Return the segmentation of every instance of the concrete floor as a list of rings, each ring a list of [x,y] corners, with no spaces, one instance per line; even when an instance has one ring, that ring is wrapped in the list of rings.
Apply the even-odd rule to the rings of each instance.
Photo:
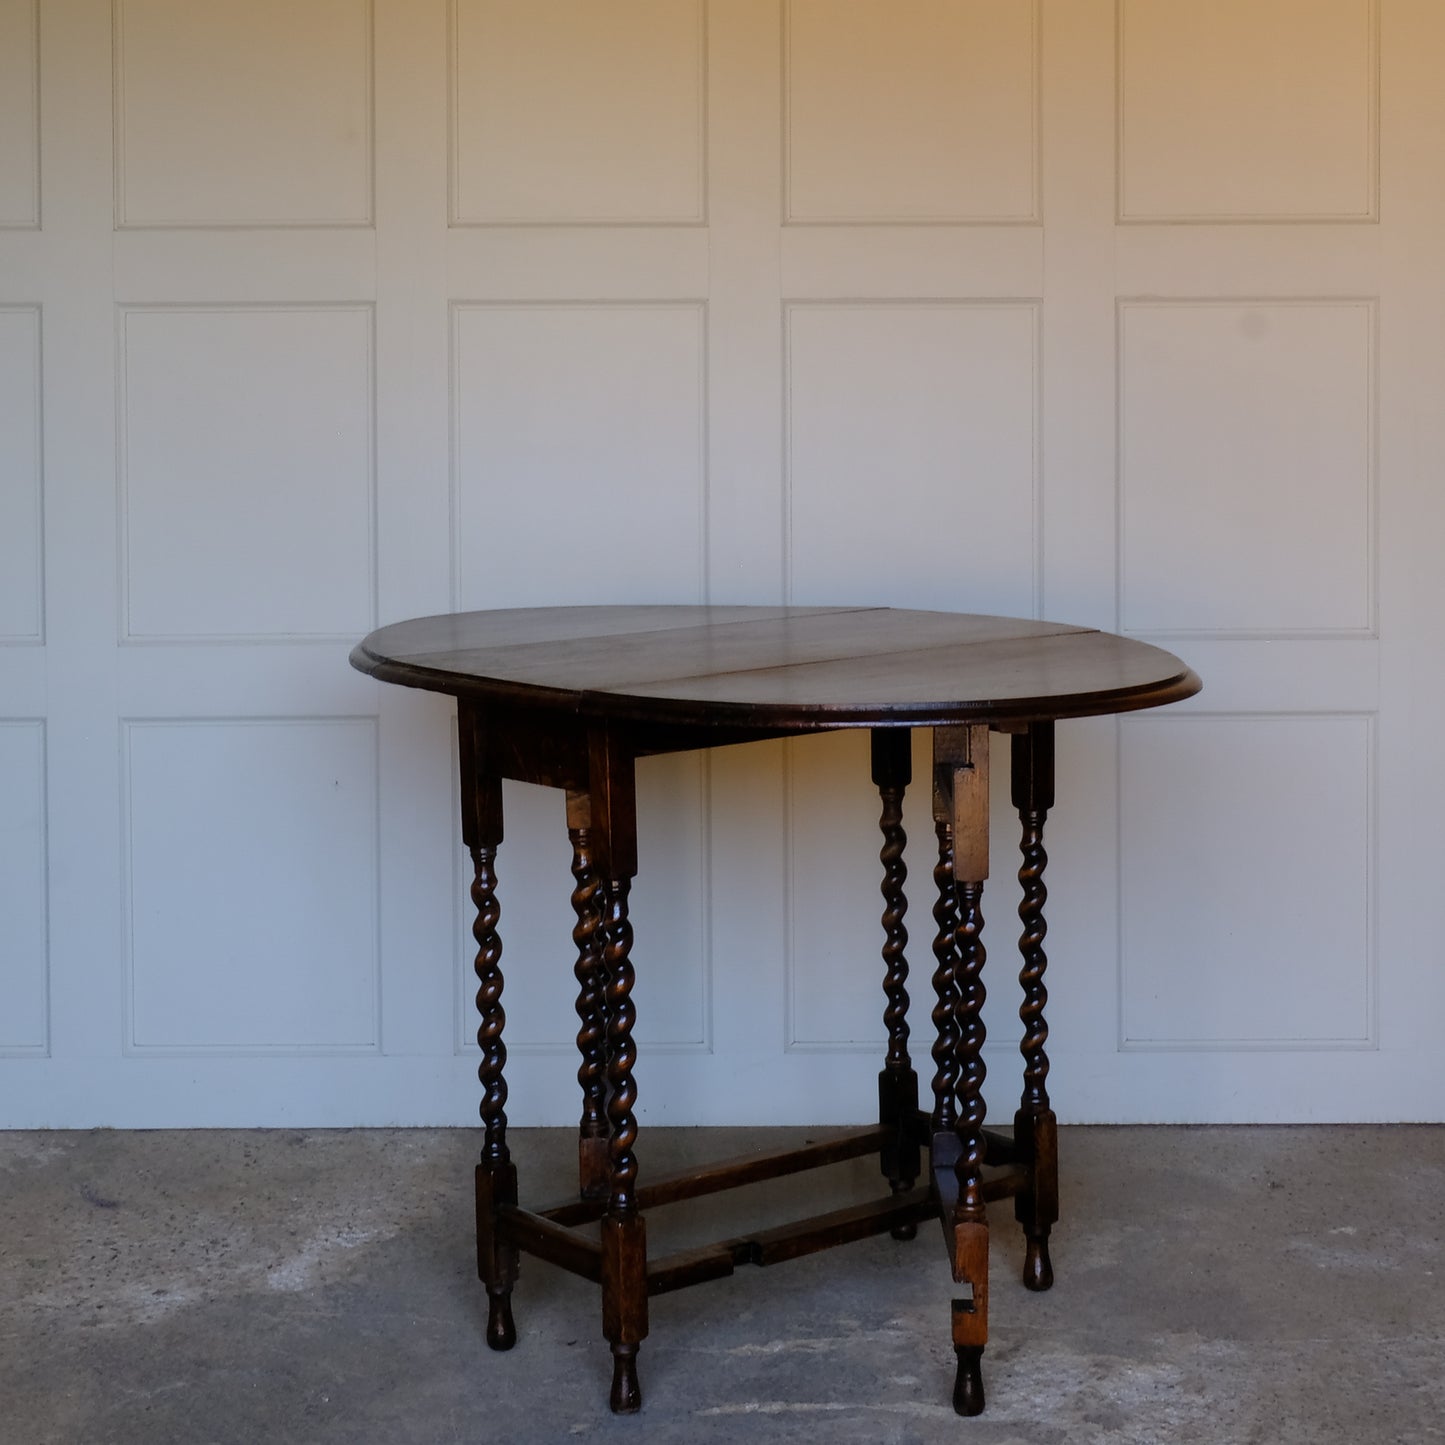
[[[643,1414],[614,1419],[605,1408],[610,1366],[594,1286],[527,1258],[515,1298],[520,1341],[511,1354],[492,1355],[481,1342],[485,1305],[472,1268],[470,1179],[477,1138],[467,1130],[0,1134],[0,1440],[6,1445],[243,1442],[618,1442],[976,1442],[980,1445],[1152,1445],[1156,1442],[1425,1442],[1445,1439],[1445,1128],[1067,1128],[1061,1142],[1065,1218],[1055,1233],[1056,1288],[1034,1297],[1015,1281],[1022,1253],[1007,1204],[996,1208],[986,1415],[967,1421],[952,1414],[948,1273],[938,1230],[926,1225],[911,1244],[881,1238],[656,1299],[641,1359]],[[654,1252],[815,1211],[822,1199],[873,1194],[875,1165],[863,1161],[655,1213],[648,1221]],[[525,1195],[538,1203],[566,1192],[575,1144],[567,1131],[513,1131]],[[749,1148],[740,1131],[643,1130],[643,1173]],[[772,1130],[769,1145],[813,1135]]]

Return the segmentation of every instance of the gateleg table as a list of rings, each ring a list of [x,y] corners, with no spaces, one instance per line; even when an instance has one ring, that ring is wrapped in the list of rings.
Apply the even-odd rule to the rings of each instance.
[[[462,832],[473,862],[482,1151],[476,1170],[477,1265],[489,1299],[487,1343],[499,1351],[515,1343],[511,1298],[521,1252],[535,1254],[600,1285],[604,1334],[613,1353],[612,1410],[630,1413],[642,1404],[636,1365],[651,1296],[887,1231],[907,1239],[922,1219],[938,1218],[959,1290],[950,1314],[957,1364],[953,1401],[960,1415],[984,1409],[981,1361],[988,1334],[988,1201],[1011,1196],[1026,1242],[1023,1284],[1036,1291],[1052,1285],[1048,1235],[1058,1216],[1056,1121],[1047,1089],[1043,825],[1054,798],[1054,721],[1169,704],[1199,691],[1199,678],[1176,657],[1153,646],[1092,629],[1024,619],[879,608],[608,606],[473,612],[417,619],[378,629],[352,651],[352,665],[382,680],[452,695],[458,703]],[[633,934],[627,899],[638,866],[634,770],[638,757],[843,729],[870,729],[872,777],[881,797],[885,1057],[880,1075],[878,1125],[800,1149],[752,1156],[640,1184],[637,1151]],[[503,779],[563,788],[571,847],[581,1099],[578,1194],[555,1208],[524,1209],[507,1140],[503,988],[495,858],[503,836]],[[1012,802],[1021,817],[1022,1093],[1010,1135],[985,1128],[981,896],[987,873],[990,733],[1009,735]],[[647,1251],[645,1209],[867,1154],[876,1154],[890,1191],[876,1200],[654,1260]],[[931,1108],[923,1111],[909,1045],[902,804],[911,771],[910,730],[932,728],[932,799],[937,841]]]

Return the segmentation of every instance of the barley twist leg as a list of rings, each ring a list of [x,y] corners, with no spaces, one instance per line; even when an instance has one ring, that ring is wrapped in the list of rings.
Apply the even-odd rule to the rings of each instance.
[[[1047,1290],[1054,1282],[1049,1250],[1050,1231],[1058,1216],[1057,1124],[1047,1090],[1049,1062],[1045,1048],[1049,1030],[1043,1013],[1047,1004],[1044,906],[1048,897],[1043,875],[1048,861],[1044,845],[1044,824],[1053,800],[1053,724],[1034,724],[1012,740],[1012,800],[1021,818],[1021,864],[1018,875],[1022,894],[1018,912],[1022,927],[1019,942],[1023,999],[1020,1008],[1024,1084],[1014,1130],[1021,1159],[1029,1166],[1028,1187],[1015,1196],[1015,1214],[1025,1233],[1024,1285],[1033,1290]]]
[[[488,1295],[487,1343],[495,1350],[510,1350],[517,1340],[510,1299],[518,1268],[517,1249],[497,1239],[494,1226],[499,1206],[517,1203],[516,1173],[506,1141],[505,1020],[503,1005],[502,944],[497,928],[500,914],[495,867],[496,845],[488,844],[471,847],[474,875],[470,894],[476,913],[473,930],[477,951],[474,967],[479,984],[475,1001],[479,1016],[477,1040],[481,1053],[478,1074],[482,1095],[479,1109],[484,1131],[482,1156],[476,1170],[478,1267]]]
[[[571,934],[578,953],[573,972],[578,986],[576,1010],[580,1025],[576,1042],[582,1060],[577,1074],[583,1101],[579,1127],[579,1192],[583,1198],[601,1198],[608,1189],[608,1147],[609,1125],[606,1110],[607,1025],[602,937],[604,890],[597,872],[593,833],[587,819],[585,794],[568,794],[569,836],[573,846],[572,874],[575,884],[570,900],[577,921]]]
[[[634,934],[628,917],[629,878],[612,878],[608,888],[608,913],[604,954],[609,1054],[607,1072],[610,1095],[606,1107],[611,1126],[609,1145],[610,1180],[608,1210],[602,1221],[604,1332],[610,1344],[614,1365],[610,1402],[613,1413],[632,1413],[641,1408],[642,1398],[636,1367],[638,1348],[647,1331],[646,1252],[644,1222],[638,1211],[636,1192],[637,1161],[634,1149],[639,1131],[634,1111],[638,1092],[633,1075],[637,1054],[632,1035],[636,1014],[631,998],[635,975],[630,958]]]
[[[918,1080],[909,1054],[907,932],[904,920],[907,912],[905,851],[907,840],[902,822],[904,794],[911,777],[911,734],[903,729],[877,729],[872,734],[872,775],[881,797],[880,829],[884,840],[879,854],[884,873],[880,888],[884,905],[882,914],[885,1010],[883,1016],[888,1042],[884,1067],[879,1076],[879,1121],[888,1132],[880,1149],[880,1165],[895,1195],[911,1190],[922,1167],[918,1127]],[[908,1240],[917,1236],[916,1222],[897,1225],[890,1231],[895,1240]]]

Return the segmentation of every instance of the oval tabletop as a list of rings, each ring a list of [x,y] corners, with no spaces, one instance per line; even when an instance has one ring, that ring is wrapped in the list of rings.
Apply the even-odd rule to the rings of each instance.
[[[503,610],[448,614],[399,622],[372,633],[351,652],[351,665],[379,679],[472,700],[632,722],[810,730],[857,726],[1019,722],[1121,712],[1165,704],[1195,694],[1202,684],[1189,667],[1163,649],[1106,632],[1044,621],[876,607],[592,606]]]

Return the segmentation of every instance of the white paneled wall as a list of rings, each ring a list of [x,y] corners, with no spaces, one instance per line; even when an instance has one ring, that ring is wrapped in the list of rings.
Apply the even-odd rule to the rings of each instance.
[[[1120,621],[1130,631],[1248,637],[1373,636],[1375,629],[1375,306],[1368,300],[1253,301],[1239,300],[1122,302],[1120,308],[1119,401]]]
[[[43,514],[40,313],[39,306],[0,306],[0,471],[6,482],[0,493],[0,642],[39,642],[43,634]]]
[[[707,6],[703,0],[617,0],[603,7],[586,0],[537,0],[526,5],[483,0],[455,0],[452,9],[452,220],[455,225],[703,224],[706,211]]]
[[[372,221],[372,7],[368,0],[307,0],[301,8],[280,0],[251,0],[243,7],[204,7],[173,0],[114,0],[115,215],[119,227],[368,226]]]
[[[1358,1048],[1375,1044],[1374,731],[1368,715],[1275,714],[1186,715],[1127,719],[1121,727],[1121,839],[1126,857],[1169,856],[1171,869],[1126,870],[1121,901],[1121,1044],[1128,1048]],[[1198,822],[1185,837],[1175,837],[1172,815],[1179,808]],[[1291,834],[1314,842],[1284,847],[1276,820],[1288,816]],[[1185,909],[1196,922],[1184,936],[1169,923]],[[1200,897],[1217,901],[1214,909],[1199,910]]]
[[[454,311],[455,598],[458,608],[656,600],[659,594],[700,603],[706,592],[706,311],[701,303],[616,303],[460,305]],[[558,520],[564,516],[579,545],[559,545]]]
[[[40,0],[4,0],[0,5],[0,228],[30,229],[40,225],[39,163],[39,34],[38,17]]]
[[[1039,8],[1032,2],[1000,4],[992,0],[918,0],[901,6],[885,0],[851,0],[844,19],[833,0],[792,0],[784,5],[785,219],[792,224],[1020,223],[1037,221]]]
[[[786,310],[787,406],[785,498],[788,600],[801,603],[848,605],[862,577],[880,573],[871,586],[881,600],[945,609],[1030,615],[1038,604],[1042,553],[1039,517],[1037,306],[1031,303],[856,302],[789,304]],[[988,536],[988,547],[970,556],[969,536]],[[856,505],[869,496],[888,497],[886,508]],[[937,513],[939,525],[920,527],[917,519]],[[980,456],[990,459],[986,474],[976,472]]]
[[[0,906],[7,921],[7,937],[0,984],[0,1056],[37,1056],[46,1053],[49,1037],[49,960],[47,942],[47,861],[46,836],[45,726],[42,720],[7,719],[0,723],[0,782],[6,802],[5,815],[0,822]]]
[[[347,637],[370,628],[375,615],[372,313],[369,306],[202,307],[125,308],[120,316],[118,473],[120,477],[122,637],[134,641]]]
[[[0,1098],[0,1126],[466,1122],[476,1116],[468,865],[458,846],[452,715],[442,699],[374,685],[346,667],[347,648],[378,622],[454,608],[621,601],[883,603],[1054,617],[1158,640],[1198,668],[1206,692],[1170,713],[1060,725],[1058,805],[1049,827],[1052,1085],[1068,1120],[1444,1118],[1445,905],[1432,885],[1441,760],[1445,395],[1445,14],[1433,0],[359,0],[0,0]],[[876,802],[861,734],[643,762],[636,951],[643,1119],[702,1123],[860,1120],[872,1111],[882,1032]],[[563,1124],[576,1117],[569,855],[559,795],[509,784],[501,873],[512,1119]],[[987,1053],[993,1118],[1011,1115],[1016,1087],[1015,822],[995,763]],[[910,798],[915,1054],[927,1075],[932,834],[922,734]]]
[[[1146,222],[1366,221],[1376,219],[1379,150],[1377,0],[1266,0],[1217,0],[1204,7],[1152,0],[1118,0],[1119,220]]]
[[[126,721],[123,726],[127,941],[128,1053],[374,1051],[380,1046],[376,890],[357,887],[377,876],[378,831],[376,727],[371,719],[282,718]],[[238,880],[267,906],[241,911],[222,928],[217,926],[215,904]]]

